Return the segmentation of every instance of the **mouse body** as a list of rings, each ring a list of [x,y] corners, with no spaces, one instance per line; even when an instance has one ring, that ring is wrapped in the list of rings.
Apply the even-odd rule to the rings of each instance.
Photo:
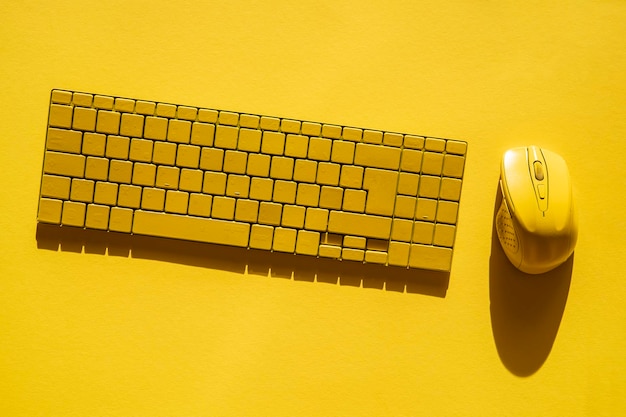
[[[498,237],[506,255],[516,268],[528,274],[539,274],[552,270],[567,260],[573,252],[577,240],[578,226],[574,206],[570,176],[567,166],[563,158],[554,152],[535,146],[510,149],[504,154],[501,165],[500,184],[503,198],[496,217],[496,229]]]

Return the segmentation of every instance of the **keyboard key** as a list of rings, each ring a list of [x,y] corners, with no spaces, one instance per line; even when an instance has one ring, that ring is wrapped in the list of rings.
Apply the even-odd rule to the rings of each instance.
[[[82,227],[84,226],[86,209],[86,205],[85,203],[70,201],[63,201],[63,210],[61,220],[61,224],[69,226]]]
[[[317,162],[303,159],[296,159],[293,176],[294,181],[314,183],[316,181],[317,173]]]
[[[383,133],[379,131],[365,130],[363,133],[363,142],[373,144],[382,144],[383,142]]]
[[[259,127],[260,117],[255,115],[242,114],[240,117],[239,122],[241,127],[251,128],[252,129],[256,129]]]
[[[305,207],[292,205],[284,205],[282,215],[281,225],[287,227],[291,227],[295,228],[302,229],[304,225],[305,213]]]
[[[368,191],[365,213],[372,214],[391,216],[393,213],[396,191],[395,187],[390,187],[389,184],[397,184],[398,172],[371,168],[367,168],[364,175],[363,188]]]
[[[106,151],[105,156],[109,158],[124,159],[128,159],[129,153],[130,140],[128,137],[116,136],[111,135],[107,137]]]
[[[166,138],[168,123],[168,119],[161,117],[156,117],[150,116],[145,118],[144,137],[148,139],[159,140],[165,140]]]
[[[211,212],[212,204],[212,197],[211,195],[192,193],[189,198],[188,214],[196,216],[209,217]]]
[[[86,155],[101,156],[105,156],[106,136],[102,134],[88,132],[83,133],[82,148],[82,153]]]
[[[412,244],[411,247],[409,262],[409,266],[416,268],[433,269],[443,271],[449,271],[451,266],[452,250],[449,248],[422,245],[418,244]]]
[[[70,191],[70,178],[66,177],[51,175],[44,174],[42,178],[41,189],[41,196],[46,197],[61,199],[69,199]]]
[[[364,250],[349,248],[345,248],[345,246],[342,250],[342,259],[346,260],[357,261],[363,261],[364,259]]]
[[[321,188],[319,207],[330,209],[340,209],[342,205],[343,197],[343,189],[339,187],[323,186]]]
[[[341,257],[341,249],[343,249],[339,246],[333,246],[329,245],[321,244],[319,248],[319,255],[320,257],[324,257],[338,259]]]
[[[218,125],[216,129],[214,145],[220,148],[227,149],[237,149],[238,129],[235,127],[230,126]]]
[[[399,170],[401,150],[399,148],[384,146],[378,146],[362,143],[356,144],[355,163],[356,164],[368,167],[383,168],[393,170]]]
[[[150,115],[150,116],[155,114],[156,104],[157,103],[152,102],[140,100],[136,102],[135,109],[136,112],[143,115]]]
[[[115,101],[114,106],[115,110],[120,112],[131,113],[134,111],[135,105],[135,101],[131,99],[120,98],[116,98]]]
[[[117,207],[112,207],[110,211],[109,226],[109,230],[116,232],[130,233],[132,229],[133,219],[133,210],[127,208]]]
[[[270,177],[276,179],[291,180],[293,176],[294,164],[294,159],[292,158],[277,156],[273,156],[271,164]]]
[[[103,230],[107,230],[108,228],[110,207],[103,205],[92,204],[88,204],[86,214],[85,227],[94,229]]]
[[[424,174],[435,175],[437,176],[441,174],[443,162],[443,154],[431,152],[424,152],[423,156],[422,165],[422,171]]]
[[[176,160],[176,165],[180,167],[193,168],[198,168],[199,164],[200,156],[200,147],[191,145],[178,145],[177,155]]]
[[[400,266],[406,267],[409,263],[410,246],[408,243],[391,241],[389,245],[388,260],[389,265]]]
[[[286,138],[285,151],[286,156],[302,158],[306,158],[308,150],[308,137],[300,135],[289,134]]]
[[[414,222],[410,220],[404,219],[394,218],[392,223],[391,240],[396,241],[410,242],[412,237],[413,231]]]
[[[242,128],[239,133],[238,149],[243,151],[254,152],[259,152],[261,144],[261,131],[257,130]]]
[[[315,208],[306,208],[305,229],[313,230],[316,231],[325,232],[327,229],[329,210],[325,209]]]
[[[99,109],[112,110],[113,108],[114,102],[114,98],[109,96],[97,95],[95,95],[93,99],[93,107]]]
[[[319,136],[321,132],[321,124],[317,123],[309,122],[302,122],[301,130],[301,134],[303,135],[312,136]]]
[[[170,119],[169,124],[167,135],[167,140],[173,142],[186,144],[190,142],[191,136],[191,129],[192,125],[190,121],[182,120]],[[196,133],[196,140],[197,138],[197,131]]]
[[[265,131],[262,137],[261,149],[262,153],[274,155],[282,155],[284,151],[285,141],[285,134],[277,132]]]
[[[142,188],[141,187],[124,184],[119,185],[119,192],[117,202],[119,206],[127,208],[139,208],[141,199]]]
[[[360,249],[365,249],[366,245],[366,238],[357,236],[345,236],[343,239],[343,246],[346,247]]]
[[[168,189],[177,189],[179,182],[180,169],[176,167],[164,166],[158,166],[157,170],[155,183],[157,187]]]
[[[294,120],[282,119],[281,122],[280,130],[285,133],[293,133],[298,134],[300,131],[300,122]]]
[[[120,123],[120,119],[121,115],[119,112],[111,111],[99,110],[97,117],[96,131],[101,133],[117,135],[119,133]]]
[[[422,159],[423,155],[422,151],[419,151],[411,149],[403,149],[402,152],[401,171],[416,173],[420,173],[422,169]]]
[[[250,185],[250,177],[244,175],[240,175],[230,174],[227,180],[226,195],[229,196],[239,198],[248,198]]]
[[[143,189],[141,203],[141,208],[144,209],[156,211],[163,211],[165,202],[165,190],[157,188],[151,188],[147,187]]]
[[[443,167],[443,175],[457,178],[461,178],[463,174],[464,164],[464,157],[459,156],[455,155],[445,155]]]
[[[416,174],[401,172],[399,175],[397,190],[399,194],[407,195],[412,196],[417,196],[419,181],[419,176]]]
[[[445,224],[435,224],[435,230],[433,239],[433,243],[438,246],[452,247],[454,242],[455,234],[455,228],[453,225]]]
[[[273,190],[273,180],[266,178],[252,178],[251,183],[250,194],[250,198],[263,201],[268,201],[272,200]]]
[[[323,138],[318,138],[314,137],[309,140],[308,158],[311,159],[321,161],[330,161],[332,142],[331,140]]]
[[[144,116],[133,114],[123,113],[121,117],[120,130],[120,134],[125,136],[138,137],[143,137],[144,121]],[[155,134],[152,131],[151,134]]]
[[[296,204],[302,206],[310,206],[315,207],[319,205],[320,186],[315,184],[300,183],[298,186],[296,196]]]
[[[291,181],[277,180],[274,184],[273,201],[283,203],[291,204],[295,203],[295,199],[297,186],[296,182]]]
[[[218,120],[220,124],[230,125],[233,126],[237,126],[238,124],[239,116],[237,113],[225,111],[220,111],[219,114],[219,118]]]
[[[305,230],[298,230],[297,237],[295,252],[298,254],[317,256],[318,250],[320,242],[320,234],[317,232]]]
[[[203,171],[199,170],[183,168],[180,173],[180,176],[178,188],[181,190],[191,192],[200,192],[202,189],[203,175]]]
[[[363,132],[362,129],[355,128],[349,127],[345,127],[343,128],[342,137],[343,139],[355,142],[359,142],[361,141]]]
[[[224,154],[224,150],[220,149],[204,147],[201,150],[199,167],[205,170],[215,171],[217,172],[222,170],[223,164]]]
[[[331,157],[331,161],[333,162],[345,164],[352,164],[354,160],[355,145],[353,142],[343,141],[338,140],[333,142]]]
[[[420,180],[419,195],[421,197],[426,197],[435,199],[439,197],[439,193],[441,181],[440,177],[422,175]]]
[[[258,221],[262,224],[268,225],[272,225],[277,226],[281,224],[282,210],[282,205],[280,204],[269,202],[261,202],[260,204]]]
[[[105,204],[111,206],[116,204],[117,200],[118,188],[118,184],[106,182],[102,182],[98,181],[95,185],[94,198],[94,203],[101,204]]]
[[[44,165],[44,172],[50,174],[55,174],[63,176],[78,177],[83,177],[84,173],[86,157],[82,155],[79,155],[47,151],[45,154]]]
[[[176,106],[171,104],[163,103],[157,103],[156,108],[156,115],[164,117],[171,118],[175,117],[176,113]]]
[[[220,172],[214,172],[208,171],[204,173],[203,188],[203,192],[207,194],[220,195],[224,195],[226,188],[227,174]]]
[[[215,218],[227,220],[234,220],[235,203],[235,199],[229,197],[217,196],[213,198],[211,216]]]
[[[264,130],[278,131],[280,126],[280,120],[281,119],[272,117],[262,116],[260,120],[260,128]]]
[[[190,216],[184,216],[175,214],[137,210],[134,215],[134,219],[131,231],[136,234],[143,234],[147,235],[221,244],[236,246],[247,247],[250,225],[246,223]]]
[[[141,139],[133,138],[130,143],[129,159],[132,161],[145,162],[152,162],[153,146],[154,142],[150,140]]]
[[[363,213],[365,210],[367,194],[366,192],[362,190],[346,189],[344,192],[344,196],[343,200],[342,207],[344,211],[350,211],[354,212]]]
[[[93,202],[94,187],[95,185],[94,181],[76,178],[72,179],[70,199],[74,201],[87,202]]]
[[[411,239],[413,243],[427,244],[429,245],[433,242],[434,225],[433,223],[416,221],[413,226],[413,231]]]
[[[403,135],[395,133],[387,132],[385,132],[383,136],[383,144],[388,146],[401,147],[403,143]]]
[[[237,199],[236,205],[235,216],[235,220],[240,221],[252,223],[256,223],[257,221],[259,210],[259,202],[255,200],[242,199]]]
[[[257,249],[269,250],[272,248],[274,228],[270,226],[263,225],[257,224],[253,224],[251,228],[250,238],[250,242],[249,244],[250,248]]]
[[[359,189],[362,187],[363,181],[364,168],[359,166],[343,165],[341,171],[340,181],[339,186],[344,187]]]
[[[386,217],[344,212],[332,210],[330,213],[328,223],[328,230],[329,232],[383,239],[389,239],[391,230],[391,218]]]
[[[190,143],[196,145],[207,146],[211,146],[213,145],[215,130],[215,125],[206,123],[198,122],[194,122],[192,125]]]
[[[38,221],[46,223],[60,224],[62,212],[63,202],[60,200],[45,198],[41,198],[39,204]]]
[[[134,166],[132,179],[132,183],[138,185],[154,187],[156,172],[156,165],[152,164],[140,163],[135,163]]]
[[[168,212],[182,214],[187,214],[189,203],[189,193],[180,191],[171,190],[167,190],[166,194],[165,203],[165,211]]]
[[[339,182],[340,170],[340,166],[339,164],[324,162],[319,162],[317,170],[317,177],[316,182],[321,185],[328,185],[337,186]]]
[[[78,131],[67,130],[65,129],[49,128],[48,131],[46,150],[66,152],[79,154],[81,152],[82,138],[82,133]]]

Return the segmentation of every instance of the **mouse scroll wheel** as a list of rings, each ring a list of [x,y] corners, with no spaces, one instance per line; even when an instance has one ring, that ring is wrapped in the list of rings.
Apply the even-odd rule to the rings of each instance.
[[[539,161],[534,161],[533,165],[534,169],[534,173],[535,177],[538,181],[542,181],[544,178],[544,169],[542,163]]]

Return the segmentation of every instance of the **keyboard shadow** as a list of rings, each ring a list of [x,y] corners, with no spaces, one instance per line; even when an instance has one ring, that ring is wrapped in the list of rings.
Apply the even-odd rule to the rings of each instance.
[[[445,298],[449,282],[449,272],[408,269],[397,267],[320,258],[310,256],[264,251],[188,241],[136,235],[38,223],[36,233],[37,248],[45,250],[62,251],[155,260],[246,274],[315,283],[347,286],[423,295]]]

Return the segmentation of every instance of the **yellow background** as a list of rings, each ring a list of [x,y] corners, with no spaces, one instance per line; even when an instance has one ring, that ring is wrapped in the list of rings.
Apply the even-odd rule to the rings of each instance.
[[[0,167],[4,181],[0,191],[0,416],[325,416],[475,416],[614,416],[626,413],[625,201],[626,115],[626,1],[422,2],[366,1],[362,2],[304,1],[223,3],[171,1],[42,2],[4,1],[0,6]],[[424,273],[393,275],[379,269],[328,268],[314,280],[316,262],[282,257],[250,258],[236,251],[150,240],[99,242],[96,235],[60,236],[62,249],[54,250],[55,237],[37,238],[36,215],[49,95],[52,87],[467,140],[469,146],[455,254],[449,281]],[[574,260],[546,277],[522,277],[507,263],[492,233],[500,157],[507,148],[535,143],[562,154],[569,164],[579,208],[580,234]]]

